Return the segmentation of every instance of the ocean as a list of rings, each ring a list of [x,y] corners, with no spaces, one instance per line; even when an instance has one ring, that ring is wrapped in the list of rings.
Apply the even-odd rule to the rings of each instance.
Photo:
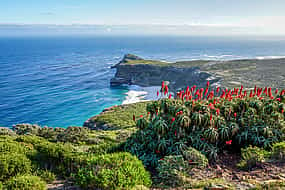
[[[261,59],[285,57],[285,38],[239,37],[186,37],[164,36],[84,36],[42,36],[40,37],[0,37],[0,126],[10,127],[14,124],[21,123],[33,123],[45,126],[57,127],[80,126],[90,117],[100,113],[104,108],[137,100],[138,95],[147,96],[145,90],[138,87],[121,87],[111,88],[109,83],[116,71],[109,67],[119,62],[126,53],[132,53],[148,59],[157,59],[167,61],[209,59],[227,60],[232,59],[257,58]]]

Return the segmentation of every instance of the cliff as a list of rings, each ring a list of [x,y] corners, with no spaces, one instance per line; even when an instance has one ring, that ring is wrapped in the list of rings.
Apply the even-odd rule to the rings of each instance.
[[[137,56],[132,55],[128,54],[127,56],[126,54],[121,62],[111,68],[117,68],[117,71],[114,78],[111,79],[111,86],[116,86],[124,84],[144,86],[159,86],[161,83],[161,81],[170,81],[170,86],[174,89],[182,88],[188,85],[195,85],[193,84],[204,86],[208,79],[212,84],[217,82],[222,78],[214,76],[207,72],[202,72],[197,65],[206,63],[205,61],[195,62],[188,66],[182,65],[182,62],[178,63],[172,63],[150,60],[145,60]]]
[[[242,84],[247,88],[251,87],[255,85],[262,87],[269,86],[280,88],[285,88],[285,59],[267,59],[261,60],[255,59],[233,60],[227,61],[207,60],[185,61],[173,62],[173,63],[154,60],[146,60],[135,55],[127,54],[119,63],[112,67],[117,70],[115,77],[111,79],[111,86],[116,86],[124,84],[146,86],[159,86],[162,81],[170,81],[170,88],[177,90],[177,89],[192,85],[205,86],[208,79],[212,85],[220,84],[223,87],[231,88],[238,87]]]

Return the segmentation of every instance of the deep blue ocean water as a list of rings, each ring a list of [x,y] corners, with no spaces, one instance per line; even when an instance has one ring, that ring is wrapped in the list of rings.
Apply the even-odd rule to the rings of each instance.
[[[101,112],[104,108],[121,103],[125,98],[128,87],[110,88],[109,83],[116,70],[111,70],[110,66],[118,63],[125,53],[136,54],[145,58],[170,61],[196,59],[234,59],[279,56],[285,56],[285,38],[255,38],[249,37],[245,38],[225,37],[156,37],[109,37],[105,36],[90,37],[70,36],[68,37],[0,37],[0,125],[9,127],[17,123],[34,123],[56,127],[81,126],[85,120]]]

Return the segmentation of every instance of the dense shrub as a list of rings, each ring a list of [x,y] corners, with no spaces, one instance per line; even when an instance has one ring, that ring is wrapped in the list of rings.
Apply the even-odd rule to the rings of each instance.
[[[53,182],[56,178],[56,175],[52,172],[48,170],[37,170],[36,175],[42,178],[45,182],[49,183]]]
[[[0,135],[5,135],[14,136],[17,134],[15,132],[8,128],[4,127],[0,127]]]
[[[12,152],[8,153],[0,154],[0,181],[3,180],[7,179],[14,176],[18,174],[22,174],[29,173],[31,169],[31,161],[23,154],[15,153]]]
[[[32,135],[37,135],[39,134],[39,130],[42,128],[38,125],[34,124],[17,124],[13,126],[13,130],[19,135],[29,134]]]
[[[285,162],[285,141],[283,142],[277,143],[273,145],[272,157],[283,162]]]
[[[137,185],[141,185],[150,186],[151,184],[150,174],[146,171],[142,163],[136,157],[131,155],[128,153],[116,153],[112,154],[107,154],[99,156],[95,156],[91,157],[86,160],[86,166],[82,166],[76,174],[74,174],[77,184],[84,188],[90,189],[90,188],[113,189],[131,189]]]
[[[4,141],[0,142],[0,154],[3,153],[7,153],[5,154],[12,153],[21,153],[25,154],[28,150],[28,147],[21,144],[17,142],[11,141]]]
[[[211,89],[209,83],[206,88],[196,89],[196,86],[180,91],[174,99],[172,97],[164,98],[169,95],[168,88],[164,83],[161,89],[162,99],[150,103],[147,107],[147,114],[136,119],[136,123],[139,130],[128,139],[125,145],[125,150],[130,152],[143,161],[146,166],[151,167],[156,166],[158,160],[169,155],[177,155],[182,154],[189,147],[193,147],[207,156],[211,161],[215,161],[219,152],[225,150],[238,151],[242,148],[250,146],[249,145],[270,149],[272,144],[285,140],[285,123],[284,119],[285,113],[285,90],[273,95],[271,88],[256,88],[248,94],[242,87],[233,89]]]
[[[41,143],[34,145],[37,150],[36,160],[41,164],[41,166],[47,169],[55,170],[56,172],[63,173],[63,174],[69,172],[67,164],[69,164],[68,160],[69,156],[70,155],[71,155],[74,149],[74,147],[70,144],[57,143],[45,142],[41,142]]]
[[[57,138],[59,134],[63,133],[65,129],[63,128],[55,128],[44,126],[46,127],[42,127],[39,131],[38,136],[42,137],[51,141],[57,141]]]
[[[18,142],[21,142],[30,144],[35,145],[45,142],[49,142],[45,139],[34,135],[20,135],[22,136],[18,136],[15,140]]]
[[[63,142],[79,143],[88,139],[88,135],[89,129],[84,127],[69,127],[66,129],[61,133],[57,136],[57,140]]]
[[[242,159],[237,165],[238,167],[242,169],[249,170],[261,163],[265,161],[266,158],[268,158],[270,153],[260,148],[256,147],[254,147],[250,146],[250,147],[242,149],[241,148],[241,153]]]
[[[181,174],[188,171],[190,167],[188,162],[185,160],[184,159],[182,155],[173,155],[169,156],[166,156],[158,161],[158,165],[157,169],[158,175],[159,180],[163,182],[164,184],[172,186],[176,186],[181,184],[182,183]]]
[[[202,153],[195,149],[191,147],[189,148],[185,151],[182,153],[185,160],[189,162],[191,165],[195,165],[199,167],[204,168],[208,165],[208,160],[205,155],[202,154]]]
[[[23,190],[45,190],[47,189],[46,184],[45,182],[41,180],[42,179],[36,176],[30,175],[24,175],[22,176],[17,176],[12,178],[6,182],[5,187],[8,190],[16,190],[14,189]]]
[[[98,145],[93,145],[89,147],[88,148],[87,152],[90,153],[99,155],[109,153],[111,153],[115,151],[118,145],[114,143],[102,143]]]

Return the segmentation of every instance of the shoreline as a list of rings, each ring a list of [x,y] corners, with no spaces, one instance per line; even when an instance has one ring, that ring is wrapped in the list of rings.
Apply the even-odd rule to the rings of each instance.
[[[142,87],[138,85],[130,85],[128,86],[129,90],[127,93],[125,93],[126,96],[124,101],[119,105],[124,105],[129,104],[136,103],[144,101],[153,100],[157,100],[160,98],[156,96],[156,92],[161,88],[160,86],[156,86]]]

